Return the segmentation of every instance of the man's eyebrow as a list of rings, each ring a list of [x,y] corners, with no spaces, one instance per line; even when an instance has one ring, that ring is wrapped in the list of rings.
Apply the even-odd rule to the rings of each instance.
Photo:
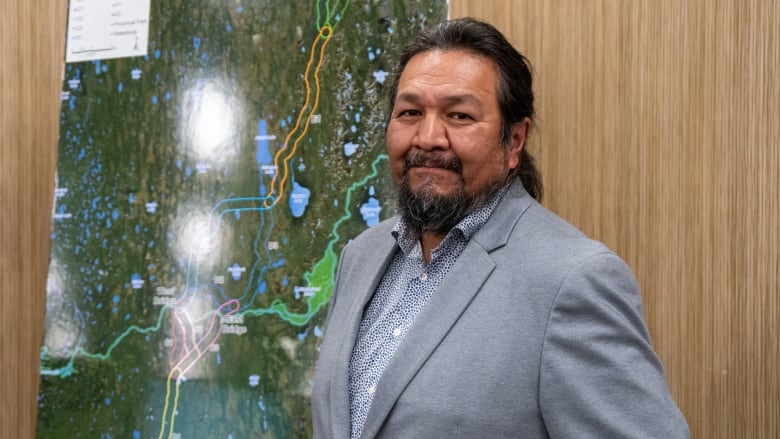
[[[449,95],[439,98],[445,105],[470,104],[482,107],[482,101],[472,94],[465,93],[463,94],[457,94]],[[412,92],[403,92],[398,94],[395,102],[402,101],[415,104],[422,102],[422,98],[419,94]]]

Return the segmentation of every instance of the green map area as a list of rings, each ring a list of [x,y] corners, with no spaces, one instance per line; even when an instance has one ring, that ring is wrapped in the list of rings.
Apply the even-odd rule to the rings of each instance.
[[[44,345],[42,349],[37,437],[46,438],[284,438],[311,436],[310,399],[314,363],[341,248],[359,232],[392,214],[393,204],[383,140],[386,95],[401,46],[421,28],[446,17],[445,1],[152,0],[147,56],[67,64],[64,73]]]

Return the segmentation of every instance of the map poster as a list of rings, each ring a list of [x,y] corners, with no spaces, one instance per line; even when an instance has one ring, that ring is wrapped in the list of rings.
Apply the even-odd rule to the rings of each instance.
[[[446,1],[236,0],[152,0],[149,5],[147,55],[68,63],[64,72],[44,338],[41,357],[37,436],[43,438],[303,438],[311,436],[310,396],[314,363],[341,248],[361,231],[390,216],[394,209],[383,138],[387,90],[401,46],[419,29],[446,17]]]

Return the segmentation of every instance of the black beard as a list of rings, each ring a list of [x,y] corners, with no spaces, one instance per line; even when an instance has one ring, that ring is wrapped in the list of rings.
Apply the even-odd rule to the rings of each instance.
[[[463,167],[457,158],[445,159],[437,157],[433,154],[417,153],[419,154],[406,156],[404,177],[394,185],[399,213],[410,228],[419,233],[446,234],[474,209],[480,206],[501,189],[504,181],[494,181],[478,193],[472,196],[465,193],[465,184],[462,175],[450,194],[440,194],[431,188],[424,186],[416,191],[412,190],[406,176],[407,171],[412,167],[427,163],[429,166],[434,163],[443,168],[450,169],[460,174]]]
[[[408,180],[405,176],[396,186],[397,204],[401,215],[409,227],[419,233],[430,232],[437,234],[445,234],[467,215],[472,206],[472,202],[463,189],[463,185],[459,184],[450,194],[438,194],[427,188],[423,188],[415,192],[409,186]]]

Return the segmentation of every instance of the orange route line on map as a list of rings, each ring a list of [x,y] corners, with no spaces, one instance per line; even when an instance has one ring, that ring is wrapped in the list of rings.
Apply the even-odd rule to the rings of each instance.
[[[304,75],[304,80],[306,91],[306,98],[293,128],[288,134],[282,148],[274,155],[274,163],[278,170],[280,166],[280,158],[283,171],[278,189],[274,189],[280,173],[275,173],[270,186],[269,198],[277,191],[279,195],[274,197],[271,205],[266,201],[266,207],[270,207],[278,202],[284,196],[284,188],[289,172],[288,163],[296,151],[300,142],[308,131],[312,117],[318,107],[320,91],[319,75],[324,59],[325,50],[332,34],[333,28],[329,25],[325,25],[320,28],[319,32],[312,45],[311,52]],[[186,335],[182,339],[182,343],[186,352],[176,366],[172,367],[166,381],[166,393],[159,439],[163,439],[165,433],[171,394],[171,385],[176,373],[176,385],[173,406],[170,419],[169,438],[173,435],[175,419],[179,396],[180,379],[203,355],[207,351],[200,346],[206,339],[206,335],[199,340],[195,339],[192,333],[194,350],[190,350],[185,341]],[[295,139],[289,152],[282,157],[295,133],[299,130],[305,113],[310,104],[312,91],[309,75],[320,40],[324,40],[319,50],[319,58],[313,74],[315,86],[314,101],[305,120],[302,131]],[[186,366],[186,362],[193,352],[197,357]],[[217,330],[216,336],[205,345],[207,346],[220,336],[221,331]],[[182,332],[185,333],[183,322],[178,319],[178,323],[182,326]],[[210,333],[213,322],[206,334]],[[229,315],[237,310],[233,310]]]
[[[310,103],[311,87],[309,79],[309,73],[314,60],[317,45],[320,40],[324,40],[319,51],[319,59],[314,71],[315,91],[314,103],[306,118],[303,129],[293,143],[291,151],[287,155],[283,157],[282,162],[283,169],[281,181],[278,186],[278,189],[274,190],[279,172],[275,173],[270,186],[270,190],[268,197],[273,196],[274,192],[278,192],[278,196],[274,196],[270,205],[265,201],[265,207],[270,207],[276,204],[284,196],[284,187],[289,174],[288,163],[297,149],[298,145],[305,135],[310,125],[312,117],[318,107],[320,91],[319,82],[319,72],[323,63],[325,50],[332,34],[332,26],[326,25],[321,27],[317,37],[312,44],[310,57],[308,61],[304,76],[304,80],[306,91],[306,99],[297,118],[295,125],[286,138],[282,148],[274,155],[274,164],[278,171],[280,168],[279,164],[280,158],[287,148],[289,144],[290,140],[299,128],[304,115]]]

